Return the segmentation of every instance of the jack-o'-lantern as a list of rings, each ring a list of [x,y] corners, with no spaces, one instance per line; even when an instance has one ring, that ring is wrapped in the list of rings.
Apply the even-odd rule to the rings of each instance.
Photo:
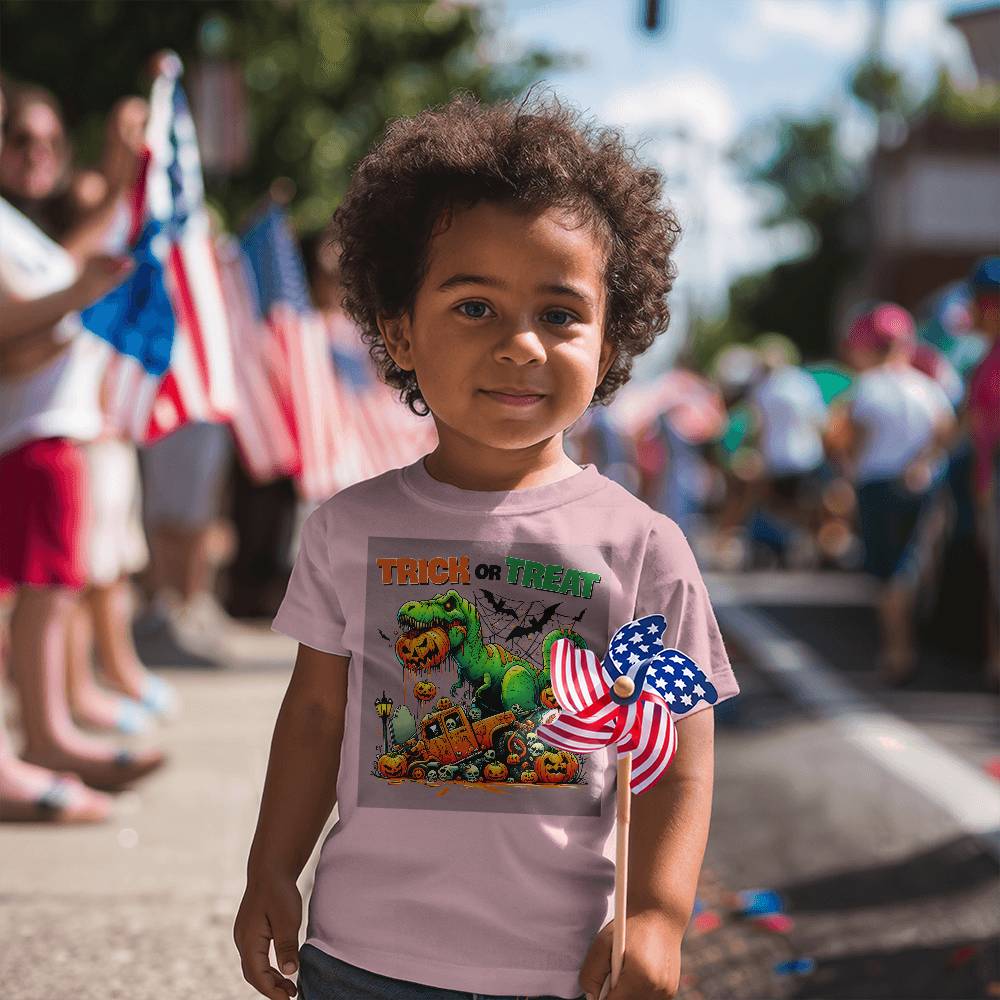
[[[543,783],[561,784],[571,781],[577,772],[579,765],[577,758],[571,753],[561,750],[549,750],[542,753],[535,761],[535,772],[539,781]]]
[[[527,770],[521,773],[520,779],[521,783],[534,784],[538,782],[538,777],[535,771]]]
[[[391,753],[381,755],[378,759],[378,770],[383,777],[390,778],[402,778],[406,776],[406,757],[401,754],[396,754]]]
[[[507,757],[507,763],[511,765],[515,765],[521,762],[523,756],[517,753],[510,753]]]
[[[416,699],[421,703],[429,701],[435,697],[437,693],[437,687],[432,681],[426,680],[420,680],[414,685],[413,692]]]
[[[450,698],[445,696],[438,699],[435,705],[435,711],[440,711],[452,707],[452,702]]]
[[[489,781],[501,781],[506,779],[508,775],[508,769],[506,765],[499,761],[489,761],[483,768],[482,775],[484,780]]]
[[[439,667],[450,651],[451,646],[448,633],[444,628],[438,626],[414,628],[400,635],[395,642],[395,652],[403,666],[414,671],[422,671]]]
[[[540,694],[540,702],[543,707],[547,709],[558,709],[559,706],[554,694],[553,688],[550,686],[543,689]]]

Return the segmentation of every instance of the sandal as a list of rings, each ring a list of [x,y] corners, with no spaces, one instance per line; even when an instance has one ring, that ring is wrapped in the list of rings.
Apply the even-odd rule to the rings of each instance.
[[[72,765],[72,773],[79,777],[83,783],[93,789],[104,791],[119,791],[162,766],[167,757],[162,751],[153,749],[138,751],[122,749],[109,761],[87,761]],[[24,760],[45,767],[53,766],[43,758],[34,758],[25,753]]]
[[[55,774],[47,790],[33,800],[20,800],[0,799],[0,822],[38,822],[64,824],[104,822],[109,816],[111,811],[111,800],[107,795],[89,789],[72,774]]]
[[[168,719],[173,717],[177,714],[179,701],[175,688],[161,677],[150,674],[145,681],[140,701],[141,706],[149,713],[161,719]]]

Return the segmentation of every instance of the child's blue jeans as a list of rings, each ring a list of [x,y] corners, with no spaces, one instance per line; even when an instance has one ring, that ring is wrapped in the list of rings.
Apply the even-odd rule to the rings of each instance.
[[[549,996],[518,997],[453,991],[387,977],[355,967],[306,943],[299,951],[300,967],[298,978],[298,1000],[558,1000]]]

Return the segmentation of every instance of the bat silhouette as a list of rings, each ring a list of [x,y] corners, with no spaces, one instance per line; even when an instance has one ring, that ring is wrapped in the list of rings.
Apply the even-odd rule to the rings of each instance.
[[[511,606],[507,604],[504,598],[496,596],[487,590],[481,590],[488,602],[494,610],[514,618],[518,617],[518,612],[514,610]]]
[[[573,622],[580,622],[585,614],[587,608],[584,608],[578,615],[573,618]]]
[[[380,636],[387,641],[391,641],[390,637],[388,636],[379,628],[378,631]]]
[[[559,602],[546,608],[540,615],[528,617],[524,625],[516,627],[507,635],[508,640],[518,637],[527,636],[538,633],[550,620],[561,603]]]

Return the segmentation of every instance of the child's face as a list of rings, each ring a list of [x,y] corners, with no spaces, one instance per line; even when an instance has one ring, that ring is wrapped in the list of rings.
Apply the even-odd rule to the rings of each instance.
[[[431,238],[427,273],[416,296],[413,315],[381,323],[388,350],[400,368],[415,371],[422,395],[433,414],[443,446],[457,443],[507,451],[531,448],[558,437],[584,412],[614,359],[614,347],[603,335],[606,308],[604,282],[605,252],[589,226],[579,225],[557,209],[527,212],[492,203],[482,203],[455,213],[448,227]],[[503,395],[503,391],[530,395],[519,402]]]

